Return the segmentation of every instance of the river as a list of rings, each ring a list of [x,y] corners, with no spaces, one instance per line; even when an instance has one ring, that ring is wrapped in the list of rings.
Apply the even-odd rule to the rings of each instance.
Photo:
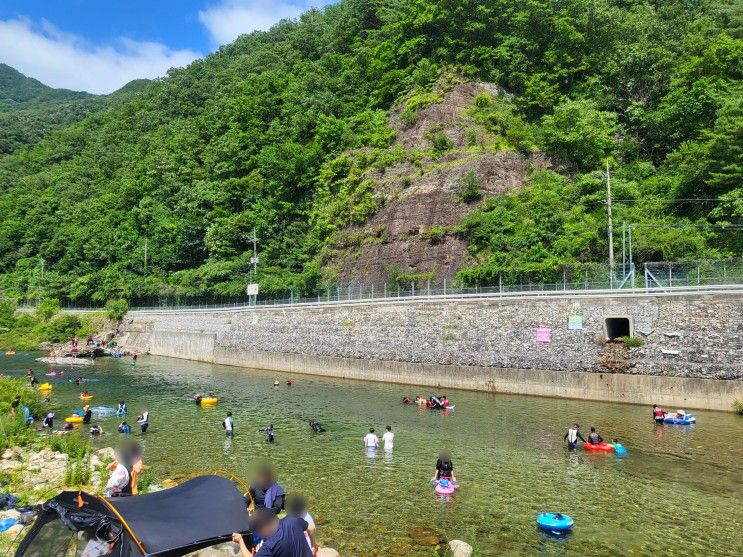
[[[424,388],[295,375],[293,387],[285,386],[286,374],[143,356],[134,368],[127,360],[99,359],[94,368],[80,368],[81,375],[92,380],[84,386],[95,395],[92,405],[114,406],[120,398],[128,402],[130,422],[143,406],[150,410],[150,431],[142,438],[146,463],[159,478],[222,468],[248,480],[257,461],[269,460],[288,492],[305,494],[318,525],[318,538],[347,556],[396,555],[431,557],[434,538],[463,539],[475,546],[480,555],[743,555],[743,418],[732,413],[698,411],[698,426],[654,426],[649,408],[630,405],[446,390],[456,408],[446,413],[401,404],[402,395],[430,394]],[[593,424],[605,438],[617,437],[630,450],[627,458],[567,451],[562,440],[566,427],[577,420],[585,433]],[[440,448],[451,451],[460,488],[451,500],[438,500],[429,483]],[[564,539],[554,539],[537,531],[534,517],[544,510],[564,512],[576,518],[573,532]],[[372,458],[362,449],[362,438],[370,426],[381,434],[387,424],[395,431],[395,448],[391,454],[380,449]],[[53,399],[59,409],[57,425],[71,409],[79,407],[78,386],[55,377]],[[31,366],[42,380],[49,367],[33,362],[34,353],[0,358],[0,372],[18,376]],[[193,393],[212,391],[222,399],[218,408],[201,409],[189,401]],[[115,446],[117,417],[100,421],[107,433],[96,443]],[[229,409],[235,415],[236,437],[226,440],[220,423]],[[259,429],[273,423],[277,442],[268,444]],[[315,418],[328,432],[315,435],[306,422]]]

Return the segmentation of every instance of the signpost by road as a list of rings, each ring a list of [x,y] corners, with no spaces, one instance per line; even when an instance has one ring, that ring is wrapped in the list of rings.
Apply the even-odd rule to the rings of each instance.
[[[249,283],[246,288],[246,293],[252,301],[252,304],[255,305],[259,291],[259,283]]]

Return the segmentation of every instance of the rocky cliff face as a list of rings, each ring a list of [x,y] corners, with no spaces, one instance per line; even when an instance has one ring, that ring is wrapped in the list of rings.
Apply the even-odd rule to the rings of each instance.
[[[391,112],[391,124],[396,133],[395,146],[416,155],[382,170],[369,171],[365,177],[375,182],[375,194],[385,199],[385,204],[362,225],[348,227],[340,233],[335,247],[340,255],[333,263],[338,270],[337,277],[340,282],[357,282],[380,285],[394,280],[396,275],[417,275],[439,285],[444,279],[451,279],[469,259],[466,242],[455,233],[455,226],[485,199],[525,187],[530,170],[549,167],[549,161],[539,154],[525,156],[512,150],[497,150],[487,131],[468,114],[480,93],[503,94],[495,85],[479,82],[466,82],[447,86],[442,84],[434,91],[439,101],[417,111],[413,120],[405,112],[404,103]],[[462,194],[467,178],[474,175],[482,196],[480,200],[464,200]],[[444,151],[436,153],[436,141],[449,142]]]

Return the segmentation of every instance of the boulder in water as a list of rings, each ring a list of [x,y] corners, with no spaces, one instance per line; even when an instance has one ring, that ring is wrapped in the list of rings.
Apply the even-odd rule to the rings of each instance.
[[[451,540],[449,543],[449,547],[452,552],[453,557],[471,557],[473,550],[472,546],[465,542],[460,540]]]

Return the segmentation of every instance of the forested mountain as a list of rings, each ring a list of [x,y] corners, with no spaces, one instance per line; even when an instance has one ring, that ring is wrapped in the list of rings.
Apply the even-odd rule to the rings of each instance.
[[[118,102],[122,102],[146,86],[149,80],[136,80],[110,95],[93,95],[83,92],[76,92],[64,89],[53,89],[32,78],[27,77],[5,64],[0,64],[0,157],[34,145],[52,131],[68,126],[81,120],[91,113],[107,108]]]
[[[245,37],[149,86],[133,98],[49,135],[32,148],[0,159],[0,272],[5,294],[58,296],[81,301],[163,294],[240,294],[249,276],[253,226],[259,239],[259,281],[265,291],[293,288],[307,292],[335,280],[451,278],[467,283],[496,282],[499,275],[549,281],[563,265],[607,260],[604,161],[611,161],[616,221],[651,224],[636,235],[636,261],[741,255],[742,235],[722,226],[743,216],[743,113],[741,7],[735,0],[684,1],[530,0],[347,0]]]
[[[52,101],[62,101],[85,98],[93,96],[84,92],[77,92],[65,89],[55,89],[47,86],[35,79],[27,77],[8,65],[0,63],[0,112],[7,112],[31,107],[40,104]]]

